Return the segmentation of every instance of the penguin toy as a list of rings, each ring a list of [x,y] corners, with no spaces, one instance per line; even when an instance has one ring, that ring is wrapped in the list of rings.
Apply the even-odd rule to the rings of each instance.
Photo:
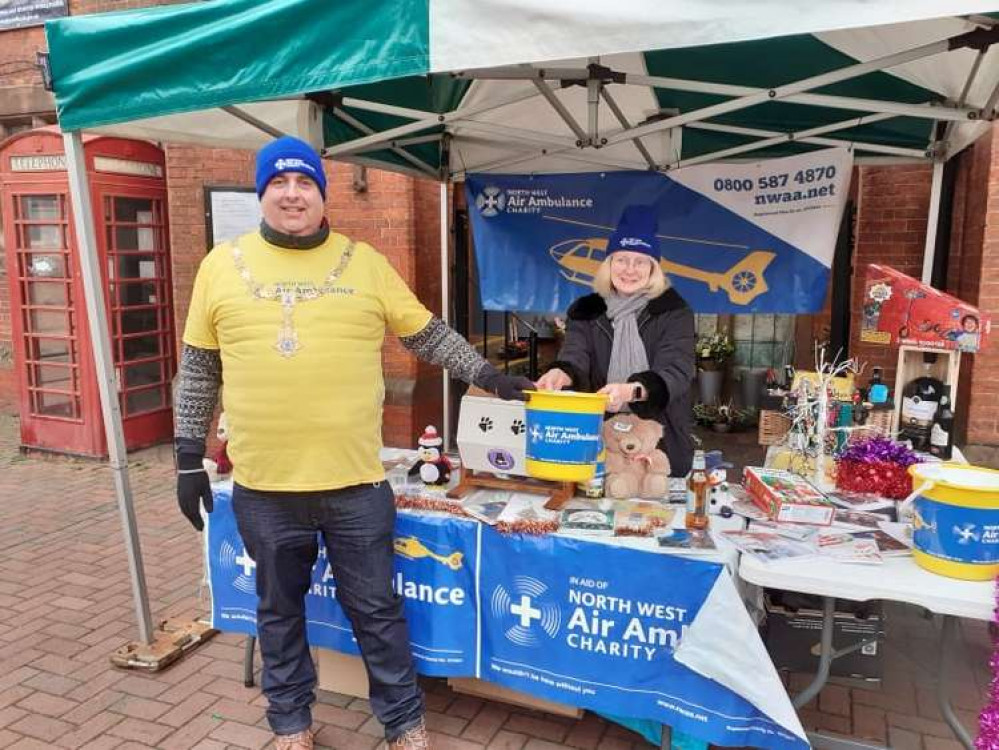
[[[410,477],[418,476],[426,485],[446,485],[450,480],[452,466],[442,451],[443,441],[434,426],[430,425],[425,428],[424,432],[418,440],[418,460],[408,473]]]

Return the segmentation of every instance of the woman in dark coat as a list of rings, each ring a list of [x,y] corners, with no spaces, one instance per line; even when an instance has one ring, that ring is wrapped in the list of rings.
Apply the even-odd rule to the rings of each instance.
[[[686,476],[691,466],[693,453],[691,388],[695,372],[695,330],[693,312],[680,295],[671,288],[661,268],[655,207],[634,205],[626,209],[607,246],[606,257],[594,278],[594,292],[575,301],[568,309],[565,339],[557,360],[536,384],[540,390],[573,390],[608,394],[608,412],[630,411],[641,418],[657,420],[665,427],[661,446],[670,460],[672,476]]]

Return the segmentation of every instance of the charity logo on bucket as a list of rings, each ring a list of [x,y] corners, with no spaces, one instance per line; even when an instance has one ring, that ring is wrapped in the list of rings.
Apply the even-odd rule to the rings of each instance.
[[[999,511],[961,507],[935,501],[925,497],[918,497],[914,505],[914,522],[913,541],[915,550],[953,562],[976,564],[990,564],[999,562]]]

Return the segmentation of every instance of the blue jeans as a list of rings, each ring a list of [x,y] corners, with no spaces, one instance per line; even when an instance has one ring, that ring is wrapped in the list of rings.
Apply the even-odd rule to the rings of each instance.
[[[262,689],[269,702],[266,718],[277,735],[293,734],[312,726],[311,704],[315,702],[316,674],[306,635],[305,596],[311,585],[311,571],[318,554],[317,532],[323,535],[336,584],[336,597],[352,624],[369,678],[371,707],[390,741],[419,722],[424,713],[423,697],[416,680],[401,597],[393,591],[394,559],[393,536],[396,513],[393,494],[387,481],[331,491],[299,493],[254,491],[238,485],[234,487],[233,506],[239,532],[250,556],[256,561],[258,639],[263,664]]]

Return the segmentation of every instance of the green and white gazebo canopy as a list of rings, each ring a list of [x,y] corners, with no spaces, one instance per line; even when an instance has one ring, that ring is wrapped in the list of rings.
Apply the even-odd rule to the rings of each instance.
[[[205,2],[61,19],[47,23],[52,78],[62,129],[100,131],[161,141],[255,149],[275,134],[290,133],[305,137],[332,157],[435,178],[460,179],[465,172],[570,172],[618,169],[669,169],[726,158],[758,158],[838,145],[851,145],[860,161],[943,159],[961,150],[989,126],[999,95],[999,26],[989,13],[999,9],[999,0],[824,0],[692,0],[685,3],[503,0],[214,0]]]

